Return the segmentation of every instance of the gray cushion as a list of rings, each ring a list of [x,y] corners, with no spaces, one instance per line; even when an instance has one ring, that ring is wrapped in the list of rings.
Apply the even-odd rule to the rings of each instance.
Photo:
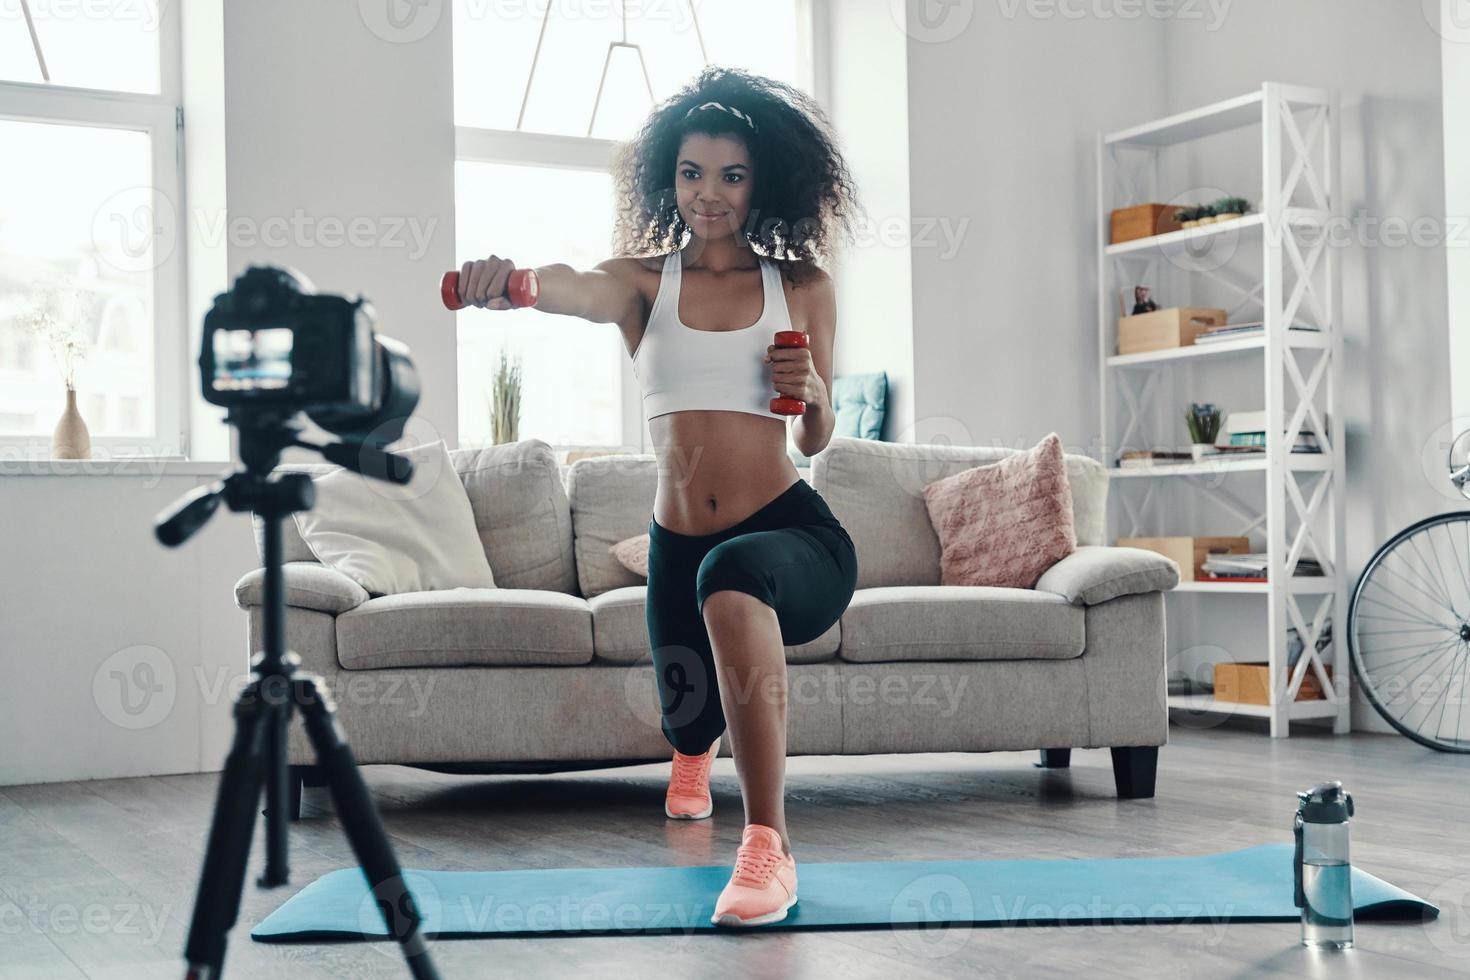
[[[877,587],[857,590],[841,620],[842,634],[841,659],[854,662],[892,662],[896,661],[1069,659],[1081,655],[1085,644],[1085,617],[1082,609],[1051,593],[1031,590],[976,586],[935,586]]]
[[[617,454],[579,459],[570,468],[567,479],[573,525],[576,568],[581,594],[589,599],[613,589],[647,584],[642,577],[622,566],[608,551],[612,545],[627,538],[648,532],[658,481],[657,463],[653,454]]]
[[[337,617],[338,660],[347,669],[421,666],[573,665],[590,663],[593,653],[591,614],[585,599],[550,590],[461,588],[385,596],[370,600]]]
[[[651,649],[647,629],[645,603],[647,588],[641,585],[618,588],[600,594],[589,600],[593,621],[594,650],[596,659],[623,665],[651,662]],[[832,659],[838,650],[841,634],[840,623],[836,623],[820,636],[805,644],[784,647],[788,664],[818,663]]]
[[[477,530],[498,587],[512,589],[543,589],[576,596],[577,578],[572,552],[572,524],[569,504],[554,452],[548,443],[538,439],[526,439],[518,442],[450,453],[470,500]]]
[[[995,462],[1018,451],[1004,448],[890,443],[836,436],[813,460],[813,483],[854,539],[859,567],[858,587],[940,584],[940,547],[921,494],[925,485],[978,465]],[[1082,455],[1066,454],[1065,459],[1073,502],[1074,522],[1078,544],[1102,545],[1108,473],[1100,463]]]
[[[1035,588],[1061,595],[1074,604],[1095,605],[1120,596],[1172,589],[1179,581],[1179,570],[1176,562],[1155,552],[1137,548],[1086,546],[1077,549],[1070,555],[1052,565],[1037,581]]]
[[[294,520],[288,517],[281,522],[283,562],[306,562],[321,564],[301,536]],[[287,462],[278,466],[275,473],[303,472],[315,479],[341,468],[334,464],[319,462]],[[259,561],[264,562],[264,526],[260,516],[252,514],[252,522]]]
[[[530,439],[478,449],[454,449],[449,454],[469,498],[477,530],[497,586],[507,588],[547,589],[577,595],[577,576],[571,551],[571,515],[566,493],[552,447],[540,439]],[[316,558],[297,531],[294,521],[283,521],[284,561],[316,562]],[[316,462],[292,462],[280,465],[277,472],[304,472],[315,478],[340,468],[333,464]],[[254,519],[258,556],[264,557],[261,521]]]
[[[317,562],[287,562],[282,566],[286,605],[329,613],[342,613],[368,601],[369,595],[363,587],[344,574]],[[263,605],[265,568],[257,568],[245,574],[237,583],[235,589],[235,600],[238,607],[243,609]]]

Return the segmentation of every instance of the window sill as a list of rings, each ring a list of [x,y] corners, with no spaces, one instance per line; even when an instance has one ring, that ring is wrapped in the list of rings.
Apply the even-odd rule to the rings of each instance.
[[[124,457],[120,458],[66,459],[0,459],[0,476],[64,477],[87,476],[117,477],[218,476],[238,466],[230,461],[211,462],[162,457]]]

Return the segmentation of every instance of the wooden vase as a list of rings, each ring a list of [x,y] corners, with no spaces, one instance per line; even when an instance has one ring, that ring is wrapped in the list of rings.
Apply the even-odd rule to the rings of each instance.
[[[68,387],[66,393],[66,407],[59,420],[53,434],[52,457],[56,459],[88,459],[92,456],[89,431],[77,407],[75,388]]]

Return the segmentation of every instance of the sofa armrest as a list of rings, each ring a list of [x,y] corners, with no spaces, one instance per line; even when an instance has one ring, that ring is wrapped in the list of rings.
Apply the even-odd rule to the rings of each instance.
[[[1172,590],[1179,582],[1179,567],[1173,560],[1155,552],[1137,548],[1105,546],[1081,546],[1068,556],[1052,565],[1036,582],[1035,589],[1059,594],[1075,605],[1096,605],[1124,595]]]
[[[369,594],[362,586],[341,572],[316,562],[297,561],[283,563],[283,574],[286,605],[315,610],[335,615],[351,610],[369,600]],[[244,575],[235,585],[235,600],[238,607],[244,609],[263,605],[265,568],[257,568]]]

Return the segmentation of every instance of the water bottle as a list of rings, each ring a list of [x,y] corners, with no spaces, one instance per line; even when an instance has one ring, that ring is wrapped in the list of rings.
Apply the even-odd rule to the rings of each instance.
[[[1338,781],[1330,781],[1298,793],[1298,809],[1294,821],[1295,855],[1294,863],[1295,903],[1301,910],[1302,942],[1304,946],[1321,949],[1347,949],[1353,946],[1353,906],[1349,852],[1349,819],[1354,813],[1353,800]]]

